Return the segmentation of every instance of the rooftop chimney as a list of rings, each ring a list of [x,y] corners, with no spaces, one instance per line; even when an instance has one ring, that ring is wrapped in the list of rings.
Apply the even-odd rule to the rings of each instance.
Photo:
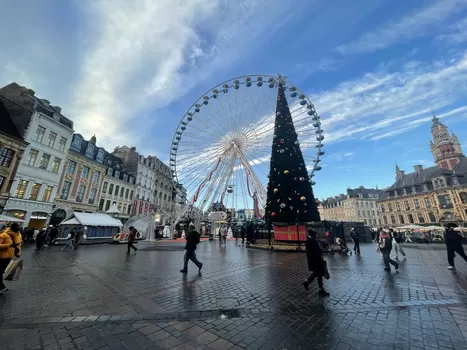
[[[414,171],[419,174],[420,174],[423,169],[423,166],[421,165],[415,165],[414,167]]]

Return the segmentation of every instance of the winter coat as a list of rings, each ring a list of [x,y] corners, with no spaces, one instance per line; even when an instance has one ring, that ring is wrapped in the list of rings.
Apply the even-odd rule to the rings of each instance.
[[[381,232],[380,237],[379,243],[380,245],[380,249],[387,249],[391,250],[392,248],[392,238],[390,234],[383,232]]]
[[[461,240],[463,239],[461,235],[453,229],[449,228],[450,229],[446,229],[445,234],[444,232],[445,243],[447,247],[451,248],[455,248],[461,246]]]
[[[355,230],[351,230],[350,235],[352,239],[357,240],[361,237],[360,236],[359,232]]]
[[[185,250],[192,252],[196,250],[197,245],[200,241],[200,235],[195,229],[191,229],[188,234],[186,239],[187,239],[186,245],[185,246]]]
[[[315,239],[309,236],[308,237],[306,243],[306,249],[307,261],[309,270],[315,272],[319,276],[324,276],[324,261],[322,255],[322,251],[320,247],[319,242]]]
[[[19,256],[21,252],[22,235],[18,232],[14,232],[8,227],[4,232],[0,234],[0,259],[6,259],[11,258],[16,255]],[[15,248],[9,246],[14,243],[18,244]]]
[[[134,243],[136,240],[136,236],[137,232],[134,228],[133,230],[131,230],[128,236],[128,242],[130,243]]]

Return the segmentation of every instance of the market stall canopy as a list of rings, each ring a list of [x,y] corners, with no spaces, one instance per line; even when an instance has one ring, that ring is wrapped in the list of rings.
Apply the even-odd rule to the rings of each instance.
[[[401,230],[418,229],[424,229],[425,227],[417,225],[411,225],[413,224],[399,227],[394,228],[397,230]]]
[[[106,214],[100,213],[74,213],[63,221],[60,225],[71,225],[94,226],[119,227],[123,227],[122,223],[118,220],[113,218]]]
[[[3,215],[0,215],[0,221],[13,222],[15,222],[22,223],[26,221],[17,218]]]
[[[115,203],[113,204],[112,204],[110,208],[106,212],[106,214],[119,214],[121,213],[118,208],[116,203]]]
[[[440,226],[432,225],[433,226],[428,226],[424,227],[424,229],[429,230],[438,230],[442,231],[446,229],[445,228]]]

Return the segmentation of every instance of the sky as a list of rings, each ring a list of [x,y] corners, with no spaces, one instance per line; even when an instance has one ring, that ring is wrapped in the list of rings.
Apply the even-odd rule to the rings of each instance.
[[[95,133],[99,145],[109,150],[123,144],[135,146],[140,153],[155,155],[167,163],[173,136],[181,119],[192,104],[210,88],[235,77],[251,74],[275,75],[279,72],[308,96],[321,116],[324,133],[322,169],[315,177],[314,195],[321,199],[360,186],[385,188],[395,181],[395,165],[409,173],[415,165],[432,166],[434,161],[429,149],[432,110],[459,138],[467,148],[467,0],[415,1],[367,0],[295,0],[224,0],[68,0],[17,0],[3,2],[0,14],[0,86],[14,81],[36,91],[36,95],[62,107],[62,113],[75,122],[75,130],[88,139]]]

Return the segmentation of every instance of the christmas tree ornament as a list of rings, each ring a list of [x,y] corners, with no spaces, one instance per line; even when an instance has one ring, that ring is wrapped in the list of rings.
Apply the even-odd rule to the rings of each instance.
[[[284,175],[288,175],[289,174],[289,170],[284,170]]]
[[[305,196],[301,196],[300,199],[302,201],[306,201],[306,197]]]
[[[285,208],[286,206],[286,204],[285,203],[281,203],[280,206],[280,208]]]
[[[279,117],[281,114],[280,112],[277,112],[276,115],[277,116]]]
[[[285,151],[284,149],[280,149],[279,151],[282,155]]]
[[[305,178],[304,177],[300,177],[299,179],[301,182],[305,181]]]
[[[300,145],[300,143],[297,139],[297,142],[296,140],[294,144],[298,146]]]
[[[271,214],[272,217],[275,217],[276,215],[275,211],[274,213],[273,211]]]
[[[277,189],[276,187],[273,191],[275,191],[273,192],[277,194],[279,191],[278,187]]]

